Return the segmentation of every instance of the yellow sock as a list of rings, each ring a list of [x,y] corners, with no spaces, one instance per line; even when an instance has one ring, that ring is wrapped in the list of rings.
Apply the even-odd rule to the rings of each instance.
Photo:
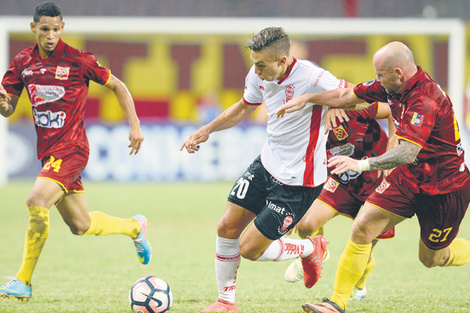
[[[356,284],[355,287],[362,289],[365,287],[365,283],[367,279],[375,265],[375,259],[372,253],[371,252],[370,258],[363,275],[362,276]]]
[[[334,293],[330,300],[338,304],[340,308],[344,310],[354,287],[359,280],[363,275],[365,271],[369,258],[371,252],[372,244],[364,245],[356,244],[349,239],[338,263],[334,286]]]
[[[30,286],[33,272],[48,236],[49,228],[49,210],[43,207],[37,206],[32,206],[28,208],[29,212],[29,223],[28,228],[26,231],[23,258],[21,266],[16,276],[17,278],[28,286]]]
[[[94,235],[98,236],[116,234],[121,234],[126,235],[134,239],[140,234],[141,230],[141,226],[136,220],[132,219],[126,219],[110,216],[104,213],[98,211],[94,211],[89,213],[91,221],[90,227],[83,235]]]
[[[460,238],[455,238],[449,246],[448,245],[450,254],[449,258],[443,266],[445,267],[450,266],[460,266],[470,262],[470,241]]]

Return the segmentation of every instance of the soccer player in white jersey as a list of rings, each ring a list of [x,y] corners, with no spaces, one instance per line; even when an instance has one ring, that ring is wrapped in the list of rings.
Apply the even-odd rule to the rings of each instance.
[[[322,235],[304,239],[282,238],[286,233],[296,225],[319,194],[327,177],[326,158],[326,144],[327,136],[324,131],[324,120],[327,108],[310,103],[303,111],[291,114],[282,119],[276,118],[275,113],[278,108],[294,97],[308,93],[315,93],[347,86],[346,82],[336,78],[330,73],[307,61],[299,60],[290,55],[290,39],[283,29],[278,27],[270,27],[263,30],[249,41],[248,46],[253,65],[246,77],[243,99],[228,108],[215,119],[192,134],[180,147],[190,153],[198,152],[201,143],[207,141],[211,133],[233,127],[252,114],[260,104],[265,103],[268,113],[267,130],[268,138],[262,149],[260,156],[256,158],[234,185],[229,195],[225,210],[217,226],[216,255],[215,263],[219,296],[218,300],[200,312],[238,312],[235,302],[236,276],[240,263],[240,256],[253,261],[277,261],[301,258],[305,273],[304,280],[306,288],[311,288],[320,277],[323,257],[328,243]]]

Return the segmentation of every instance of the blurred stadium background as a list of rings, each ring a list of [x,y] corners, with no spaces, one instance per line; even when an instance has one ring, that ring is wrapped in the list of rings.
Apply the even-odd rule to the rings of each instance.
[[[397,26],[409,23],[450,21],[464,24],[463,39],[457,48],[463,54],[457,96],[451,95],[458,108],[461,133],[466,141],[467,158],[470,154],[470,68],[470,53],[466,46],[470,36],[470,2],[466,0],[453,0],[451,5],[446,0],[344,0],[340,1],[300,0],[291,1],[271,0],[148,0],[144,1],[112,0],[56,0],[57,4],[62,8],[66,25],[63,39],[73,46],[93,52],[103,64],[111,68],[112,72],[126,83],[135,101],[137,112],[141,119],[146,139],[141,153],[136,157],[129,158],[127,147],[127,124],[111,92],[93,83],[90,87],[86,122],[92,153],[84,177],[93,181],[115,180],[120,181],[229,181],[235,179],[259,152],[265,138],[264,116],[255,115],[248,121],[233,129],[214,134],[198,155],[191,156],[179,151],[179,147],[189,134],[241,98],[246,74],[251,64],[245,44],[250,35],[260,30],[255,22],[259,19],[274,21],[271,26],[281,26],[279,18],[293,20],[301,18],[322,21],[329,27],[341,27],[343,21],[370,19],[371,31],[382,18]],[[372,56],[376,49],[391,40],[403,40],[414,51],[416,60],[445,90],[449,92],[449,35],[410,34],[340,35],[319,35],[311,28],[309,33],[292,33],[292,39],[301,44],[304,50],[297,55],[317,63],[339,77],[355,83],[373,79]],[[7,123],[0,121],[0,160],[3,166],[0,175],[0,184],[8,179],[31,178],[36,176],[40,168],[36,157],[35,136],[29,103],[25,90],[16,111]],[[7,66],[17,52],[35,43],[29,27],[35,5],[44,1],[16,0],[0,0],[0,29],[19,22],[24,29],[8,32],[8,49],[2,49],[3,68]],[[240,33],[195,34],[190,31],[194,20],[210,19],[251,18],[253,32]],[[104,22],[109,30],[117,22],[121,30],[134,21],[169,21],[173,19],[189,32],[175,34],[144,28],[134,33],[101,31]],[[79,17],[95,17],[97,22],[83,28],[96,29],[96,33],[80,33],[80,28],[68,27],[68,20],[75,23]],[[240,29],[251,29],[245,25],[240,25]],[[213,28],[217,30],[219,25],[214,22]]]

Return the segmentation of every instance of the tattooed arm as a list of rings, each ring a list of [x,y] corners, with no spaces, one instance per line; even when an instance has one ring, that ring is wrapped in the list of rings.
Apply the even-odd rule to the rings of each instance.
[[[411,142],[404,140],[402,140],[398,146],[390,150],[379,156],[370,158],[365,160],[357,160],[344,156],[340,156],[332,157],[329,161],[328,167],[333,167],[332,174],[340,174],[350,170],[355,172],[381,170],[391,169],[404,164],[409,164],[413,162],[420,151],[421,147]]]

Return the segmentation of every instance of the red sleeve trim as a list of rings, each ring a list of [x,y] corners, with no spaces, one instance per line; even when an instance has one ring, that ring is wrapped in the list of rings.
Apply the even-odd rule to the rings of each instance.
[[[243,96],[243,102],[248,105],[254,106],[258,106],[262,104],[263,103],[254,103],[248,102]]]

